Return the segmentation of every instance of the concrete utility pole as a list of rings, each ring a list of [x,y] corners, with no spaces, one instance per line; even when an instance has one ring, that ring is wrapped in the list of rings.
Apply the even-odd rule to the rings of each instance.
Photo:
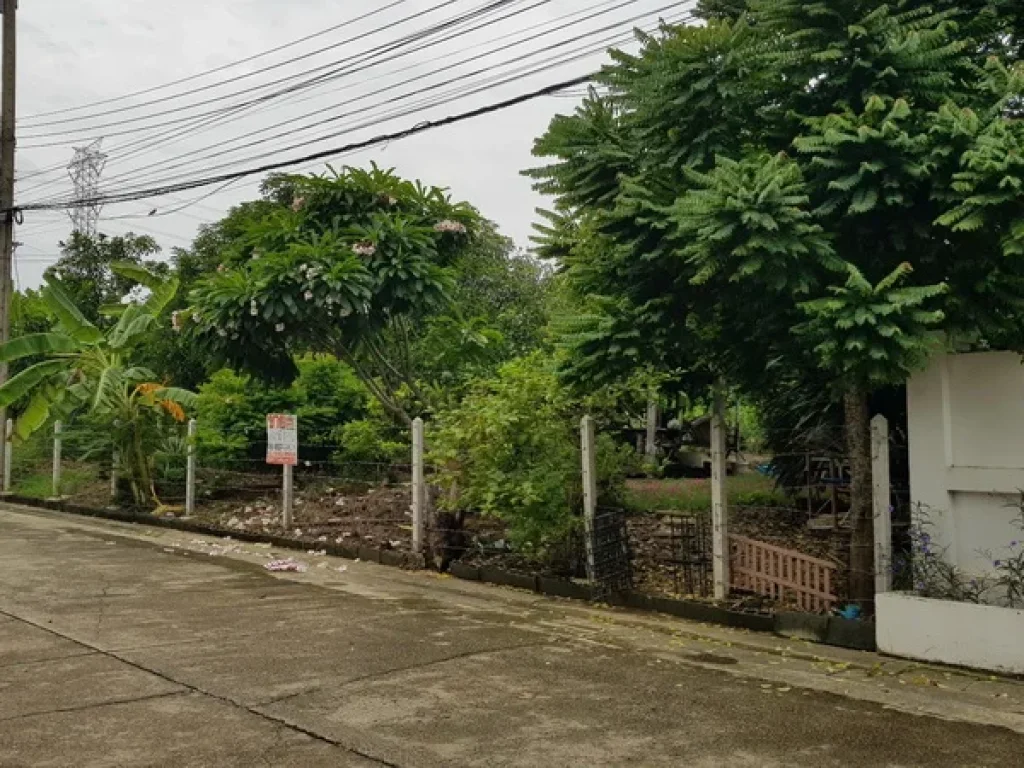
[[[16,112],[16,22],[17,0],[2,0],[2,94],[0,98],[0,208],[3,212],[3,231],[0,237],[0,344],[8,342],[10,335],[10,310],[12,287],[14,240],[14,223],[15,128]],[[6,383],[8,374],[8,363],[0,363],[0,385]],[[3,440],[0,444],[0,467],[4,464],[7,443]],[[6,408],[0,410],[0,423],[6,423]]]

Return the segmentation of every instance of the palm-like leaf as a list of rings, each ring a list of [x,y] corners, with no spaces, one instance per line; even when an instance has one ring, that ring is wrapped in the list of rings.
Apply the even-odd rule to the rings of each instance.
[[[20,400],[44,381],[57,374],[66,371],[70,366],[69,361],[61,359],[41,362],[34,365],[16,375],[0,387],[0,407],[6,407]]]
[[[81,348],[79,343],[74,339],[66,335],[57,333],[39,333],[37,334],[29,334],[12,340],[0,346],[0,362],[11,362],[28,357],[43,355],[60,355],[78,352]]]
[[[54,280],[48,279],[47,284],[41,291],[43,299],[47,306],[54,314],[66,332],[77,341],[82,344],[96,344],[102,340],[104,334],[94,325],[88,321],[67,295]]]

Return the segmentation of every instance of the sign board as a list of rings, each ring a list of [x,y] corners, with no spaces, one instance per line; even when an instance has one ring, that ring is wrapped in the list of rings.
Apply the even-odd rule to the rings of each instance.
[[[267,419],[267,464],[295,466],[298,462],[297,417],[293,415],[279,414],[268,414]]]

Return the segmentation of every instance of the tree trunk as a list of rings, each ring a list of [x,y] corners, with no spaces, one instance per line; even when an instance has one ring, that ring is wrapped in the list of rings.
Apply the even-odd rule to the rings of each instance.
[[[860,607],[864,616],[873,614],[874,588],[874,558],[870,421],[870,415],[867,391],[856,390],[846,394],[844,398],[846,436],[851,468],[850,507],[850,522],[852,529],[850,552],[849,598]]]

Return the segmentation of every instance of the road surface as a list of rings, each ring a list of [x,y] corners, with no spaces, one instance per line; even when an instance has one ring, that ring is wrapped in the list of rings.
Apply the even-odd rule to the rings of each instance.
[[[0,509],[0,766],[403,766],[871,766],[1016,766],[1024,753],[1024,685],[921,667],[898,661],[647,615],[616,611],[374,565],[306,555],[309,572],[275,577],[260,567],[273,553],[264,547],[13,508]]]

